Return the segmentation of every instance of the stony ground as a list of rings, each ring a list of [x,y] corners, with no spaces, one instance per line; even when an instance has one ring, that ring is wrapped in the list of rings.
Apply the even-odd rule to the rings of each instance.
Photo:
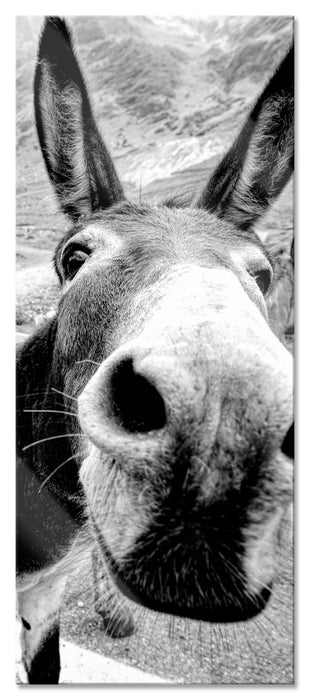
[[[66,597],[66,605],[62,615],[61,633],[64,638],[94,651],[181,684],[292,684],[294,679],[293,595],[293,575],[292,550],[288,544],[283,552],[280,569],[273,595],[265,611],[252,621],[230,625],[213,625],[155,613],[130,604],[137,631],[133,636],[121,639],[112,639],[107,636],[100,615],[95,613],[93,601],[93,583],[90,564],[69,582]]]

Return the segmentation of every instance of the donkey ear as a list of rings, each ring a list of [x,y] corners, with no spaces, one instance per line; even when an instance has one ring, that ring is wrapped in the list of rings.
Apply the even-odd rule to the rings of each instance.
[[[71,34],[65,22],[58,17],[48,17],[45,21],[39,45],[34,85],[35,114],[39,141],[49,176],[59,199],[63,212],[75,220],[79,217],[101,208],[106,208],[125,198],[111,158],[101,138],[94,119],[86,88],[72,45]]]
[[[195,204],[207,209],[222,218],[235,224],[238,228],[247,229],[261,216],[285,186],[294,168],[294,47],[292,46],[254,106],[240,133],[230,149],[218,166]]]

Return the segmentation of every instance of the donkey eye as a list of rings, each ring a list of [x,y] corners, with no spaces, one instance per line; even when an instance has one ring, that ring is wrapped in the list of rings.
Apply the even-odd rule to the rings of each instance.
[[[264,268],[252,274],[257,284],[263,295],[266,295],[269,291],[272,280],[272,274],[271,269],[267,268]]]
[[[65,251],[62,258],[62,263],[66,278],[70,280],[73,278],[89,256],[91,252],[86,249],[77,248],[73,249],[72,248]]]

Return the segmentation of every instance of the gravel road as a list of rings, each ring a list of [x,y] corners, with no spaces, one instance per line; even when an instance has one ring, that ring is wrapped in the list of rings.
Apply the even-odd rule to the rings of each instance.
[[[237,624],[212,625],[147,611],[134,604],[130,604],[137,631],[133,636],[118,640],[109,638],[103,629],[101,617],[94,612],[91,567],[90,562],[67,584],[66,603],[62,616],[61,634],[65,639],[91,650],[180,684],[292,684],[294,680],[293,590],[293,561],[291,545],[286,542],[282,554],[279,573],[272,597],[265,611],[251,621]]]

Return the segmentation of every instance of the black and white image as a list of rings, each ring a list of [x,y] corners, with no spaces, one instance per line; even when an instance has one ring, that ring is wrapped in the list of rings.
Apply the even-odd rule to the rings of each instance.
[[[18,17],[16,22],[17,78],[17,216],[16,329],[17,353],[17,518],[18,684],[72,684],[289,685],[294,683],[293,506],[294,418],[293,414],[294,256],[293,211],[294,127],[294,20],[286,16],[161,17],[161,16]]]

